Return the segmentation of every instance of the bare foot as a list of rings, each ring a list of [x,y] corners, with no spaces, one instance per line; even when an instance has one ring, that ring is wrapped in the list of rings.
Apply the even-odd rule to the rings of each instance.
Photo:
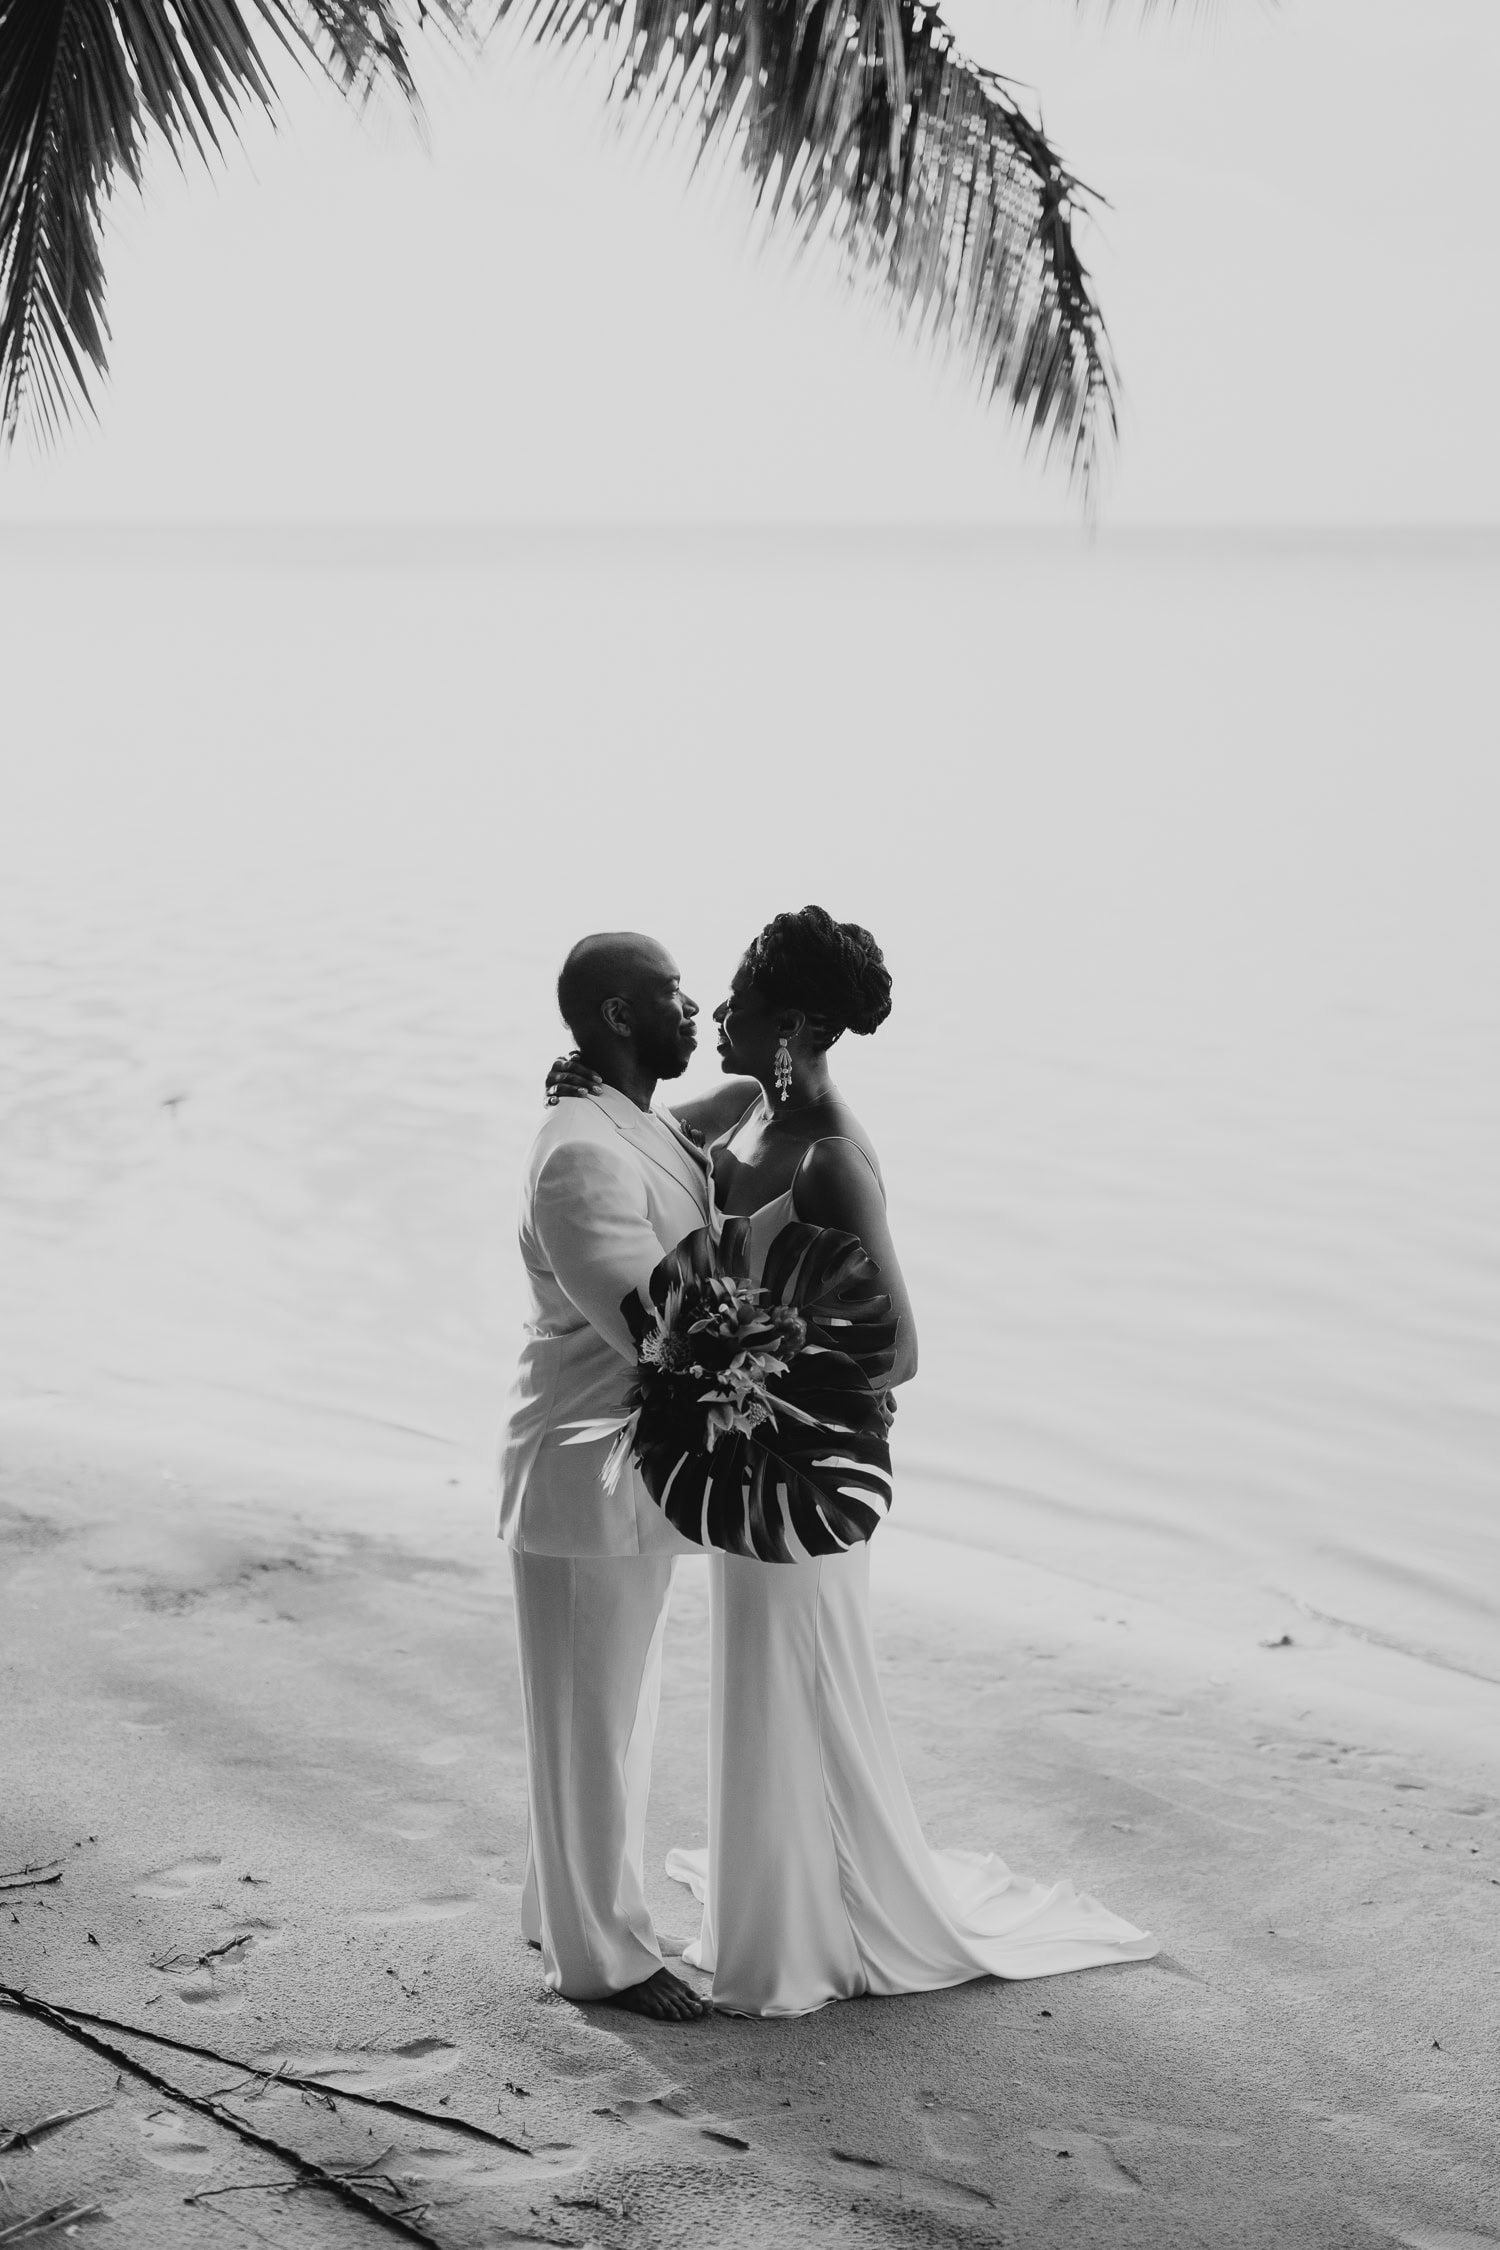
[[[687,2021],[704,2017],[712,2012],[711,2006],[681,1980],[663,1967],[641,1983],[608,1997],[610,2004],[654,2020],[667,2021]]]

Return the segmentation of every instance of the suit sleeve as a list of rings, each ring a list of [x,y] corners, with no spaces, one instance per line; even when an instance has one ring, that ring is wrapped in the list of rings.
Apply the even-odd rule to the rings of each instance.
[[[558,1147],[546,1159],[536,1183],[533,1202],[533,1231],[554,1275],[573,1305],[610,1345],[634,1364],[637,1349],[620,1309],[622,1297],[635,1288],[647,1303],[649,1278],[664,1252],[650,1220],[646,1190],[637,1167],[625,1156],[595,1142],[571,1142]]]

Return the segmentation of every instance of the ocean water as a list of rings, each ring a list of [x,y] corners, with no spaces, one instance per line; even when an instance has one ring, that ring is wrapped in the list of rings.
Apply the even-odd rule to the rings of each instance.
[[[1500,927],[1494,654],[1500,538],[1055,538],[928,533],[0,532],[1,1416],[83,1432],[117,1427],[411,1480],[456,1477],[480,1510],[516,1336],[515,1185],[560,1029],[551,979],[573,936],[624,923],[664,937],[706,1008],[764,918],[813,898],[874,928],[895,974],[896,1012],[876,1040],[842,1045],[837,1074],[880,1147],[920,1319],[923,1365],[898,1418],[899,1506],[908,1522],[1213,1617],[1275,1596],[1443,1665],[1500,1679]]]

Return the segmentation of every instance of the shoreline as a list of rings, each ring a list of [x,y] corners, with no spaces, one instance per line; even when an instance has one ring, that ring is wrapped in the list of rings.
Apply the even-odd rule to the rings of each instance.
[[[932,1842],[995,1850],[1025,1874],[1069,1877],[1160,1937],[1159,1960],[1043,1981],[841,2005],[787,2024],[726,2019],[673,2030],[547,1997],[516,1925],[526,1815],[509,1592],[488,1498],[426,1461],[359,1484],[139,1444],[86,1445],[9,1425],[0,1499],[7,1727],[3,1870],[58,1867],[57,1880],[4,1890],[5,1984],[134,2029],[102,2034],[181,2091],[177,2101],[46,2024],[0,2011],[0,2121],[14,2129],[52,2111],[108,2104],[5,2160],[6,2220],[70,2197],[108,2211],[96,2239],[145,2249],[252,2234],[286,2244],[363,2242],[383,2223],[322,2189],[280,2192],[294,2174],[192,2105],[235,2076],[187,2049],[307,2076],[323,2095],[258,2082],[226,2106],[325,2170],[380,2156],[400,2201],[438,2243],[1013,2243],[1036,2246],[1287,2243],[1467,2250],[1499,2237],[1494,1998],[1500,1973],[1500,1690],[1306,1621],[1287,1647],[1194,1627],[1141,1598],[891,1525],[874,1546],[877,1641],[904,1764]],[[671,1949],[692,1936],[692,1908],[661,1866],[666,1846],[703,1840],[706,1593],[690,1561],[674,1589],[649,1839],[651,1905]]]

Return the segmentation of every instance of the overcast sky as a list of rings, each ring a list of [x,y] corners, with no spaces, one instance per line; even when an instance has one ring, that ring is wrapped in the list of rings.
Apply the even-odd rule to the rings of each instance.
[[[615,134],[586,84],[497,49],[482,68],[428,66],[428,145],[394,109],[360,126],[325,89],[294,89],[281,134],[257,127],[215,177],[163,163],[116,208],[109,259],[115,358],[97,429],[82,425],[52,458],[21,449],[0,468],[0,518],[943,519],[1064,522],[1077,515],[1062,475],[1026,458],[1015,432],[895,337],[888,317],[775,256],[750,254],[739,194],[684,189],[680,165]],[[1133,6],[1072,8],[1066,0],[953,0],[948,14],[971,54],[1037,89],[1047,127],[1073,167],[1111,201],[1085,238],[1127,385],[1123,443],[1106,495],[1105,522],[1496,522],[1500,517],[1494,369],[1500,362],[1499,6],[1496,0],[1226,0],[1144,23]]]

